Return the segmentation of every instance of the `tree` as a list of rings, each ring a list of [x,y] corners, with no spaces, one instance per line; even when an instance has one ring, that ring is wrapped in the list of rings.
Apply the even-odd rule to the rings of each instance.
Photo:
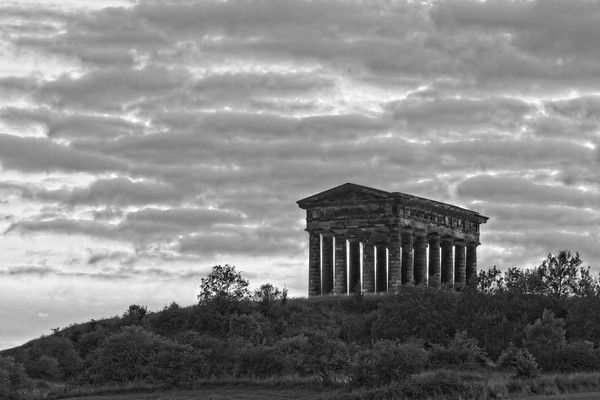
[[[247,288],[250,282],[242,278],[241,273],[235,272],[235,266],[227,264],[225,266],[217,265],[213,267],[211,273],[201,280],[200,289],[200,293],[198,296],[199,304],[204,305],[212,303],[220,304],[233,302],[249,298],[250,293]]]
[[[555,256],[549,253],[546,259],[542,263],[538,269],[538,273],[541,281],[549,294],[558,297],[562,297],[576,293],[578,289],[579,284],[578,268],[582,262],[578,252],[572,254],[570,250],[562,250]]]
[[[134,324],[138,324],[146,317],[147,313],[147,307],[134,304],[129,306],[127,311],[123,315],[123,320],[126,325]]]
[[[525,269],[521,269],[516,267],[512,267],[507,270],[504,281],[506,286],[506,290],[513,293],[528,294],[542,294],[547,291],[539,273],[539,268]]]
[[[268,312],[271,307],[277,300],[281,298],[282,294],[281,290],[269,283],[261,285],[259,289],[256,289],[253,296],[255,301],[258,303],[260,311],[264,314],[268,313]]]
[[[480,292],[485,293],[496,293],[502,291],[504,287],[504,280],[502,272],[495,266],[492,267],[487,270],[489,271],[481,270],[477,277],[477,288]]]

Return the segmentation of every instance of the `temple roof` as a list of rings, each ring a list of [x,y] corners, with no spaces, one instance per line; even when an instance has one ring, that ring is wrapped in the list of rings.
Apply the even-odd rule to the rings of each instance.
[[[297,201],[300,208],[305,209],[321,205],[321,203],[328,203],[338,201],[374,201],[390,199],[406,204],[425,205],[436,208],[442,208],[454,212],[470,214],[478,217],[483,224],[489,219],[479,214],[478,212],[453,205],[421,197],[399,192],[389,192],[365,186],[352,183],[346,183],[335,187]]]

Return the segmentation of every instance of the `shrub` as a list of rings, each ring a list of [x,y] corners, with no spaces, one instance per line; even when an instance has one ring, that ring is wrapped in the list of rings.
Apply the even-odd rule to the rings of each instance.
[[[555,318],[554,313],[547,309],[544,309],[542,317],[537,319],[535,323],[527,325],[524,330],[526,338],[525,345],[538,360],[543,354],[557,351],[565,345],[565,336],[564,323],[563,319]]]
[[[397,381],[402,380],[409,376],[423,371],[427,360],[428,353],[424,349],[421,341],[412,341],[404,342],[388,340],[382,340],[375,343],[370,347],[358,352],[355,357],[355,360],[350,370],[350,379],[353,386],[358,387],[363,386],[370,387],[389,384],[393,381]]]
[[[451,367],[466,368],[473,368],[485,365],[490,361],[484,351],[477,345],[477,339],[469,338],[466,332],[462,332],[457,332],[452,340],[447,347],[436,345],[432,346],[429,353],[429,359],[428,363],[430,367],[437,368],[447,368]]]
[[[595,350],[592,342],[582,341],[564,345],[560,349],[553,351],[542,352],[536,357],[542,369],[549,371],[574,372],[581,371],[591,371],[600,369],[600,350]]]
[[[0,356],[0,398],[5,399],[13,398],[19,390],[30,387],[31,385],[29,377],[26,374],[22,364],[15,362],[14,357],[8,357]]]
[[[538,365],[533,355],[525,348],[518,348],[511,342],[507,348],[503,351],[497,361],[498,366],[501,368],[516,368],[516,377],[531,378],[539,375]]]

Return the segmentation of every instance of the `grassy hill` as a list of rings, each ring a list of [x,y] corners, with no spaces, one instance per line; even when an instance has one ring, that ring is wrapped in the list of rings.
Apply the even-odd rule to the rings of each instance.
[[[279,290],[271,290],[267,296],[213,299],[192,307],[181,307],[173,303],[156,312],[149,312],[142,305],[131,305],[122,316],[72,325],[0,354],[0,397],[27,398],[101,393],[111,391],[206,389],[241,384],[257,390],[292,390],[300,394],[318,387],[326,391],[306,395],[341,399],[390,398],[490,398],[522,395],[600,390],[600,297],[597,292],[565,296],[557,296],[502,287],[491,290],[481,287],[417,287],[406,285],[390,294],[287,299]]]

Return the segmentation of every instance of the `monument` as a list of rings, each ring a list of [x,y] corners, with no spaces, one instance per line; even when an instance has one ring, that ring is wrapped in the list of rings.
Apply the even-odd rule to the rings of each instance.
[[[348,294],[359,288],[366,293],[385,292],[397,285],[407,283],[436,285],[440,283],[465,284],[477,275],[477,247],[479,243],[479,226],[489,218],[470,210],[424,198],[398,192],[389,192],[351,183],[347,183],[297,201],[299,207],[306,210],[306,230],[309,234],[309,297],[327,294]]]

